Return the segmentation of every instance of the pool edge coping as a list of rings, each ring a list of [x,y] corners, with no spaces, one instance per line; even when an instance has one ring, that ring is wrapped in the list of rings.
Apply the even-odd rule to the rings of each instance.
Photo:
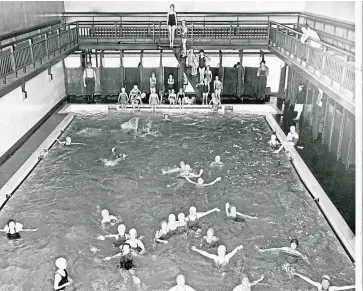
[[[14,174],[4,185],[0,190],[0,211],[13,195],[15,192],[33,170],[40,161],[41,160],[40,155],[45,150],[49,150],[56,140],[63,132],[69,125],[75,117],[75,113],[68,113],[67,115],[47,137],[32,154],[21,166]]]
[[[335,234],[352,260],[355,262],[355,236],[346,222],[314,176],[297,151],[294,146],[286,146],[285,148],[290,152],[292,158],[291,162],[300,179],[307,189],[316,203],[323,215],[330,225]],[[271,114],[266,114],[265,119],[274,132],[275,131],[278,138],[281,142],[286,141],[286,136],[285,134],[275,119]]]

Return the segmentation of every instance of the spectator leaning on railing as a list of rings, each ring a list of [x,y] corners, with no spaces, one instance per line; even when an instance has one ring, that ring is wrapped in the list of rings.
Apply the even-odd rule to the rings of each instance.
[[[311,40],[310,43],[310,46],[316,48],[321,49],[321,44],[317,42],[316,42],[312,40],[316,40],[320,41],[320,38],[317,32],[311,29],[308,25],[304,25],[302,28],[303,36],[302,34],[301,41],[302,43],[306,43],[308,38],[312,39]]]

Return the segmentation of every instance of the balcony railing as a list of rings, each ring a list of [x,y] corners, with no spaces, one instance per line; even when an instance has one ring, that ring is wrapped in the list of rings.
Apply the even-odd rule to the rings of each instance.
[[[18,73],[21,69],[25,72],[27,67],[31,65],[35,68],[38,61],[41,65],[43,61],[48,60],[56,56],[56,54],[66,50],[78,44],[78,34],[76,25],[72,24],[66,24],[68,25],[63,25],[46,32],[37,34],[25,39],[5,45],[0,47],[0,79],[2,79],[5,85],[7,81],[7,77],[11,75],[18,77]]]
[[[300,39],[302,34],[291,28],[272,21],[269,24],[269,37],[270,45],[282,48],[298,60],[304,62],[317,70],[321,73],[340,85],[340,90],[347,89],[354,94],[355,90],[355,69],[354,62],[355,58],[353,54],[327,44],[317,41],[321,45],[321,49],[310,46],[311,39],[307,39],[309,45],[301,43]]]

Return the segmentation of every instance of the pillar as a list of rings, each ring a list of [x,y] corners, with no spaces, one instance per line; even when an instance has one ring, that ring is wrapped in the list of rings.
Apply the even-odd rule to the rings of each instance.
[[[144,51],[142,50],[140,54],[139,72],[139,88],[141,92],[143,92],[145,88],[143,88],[143,57]]]
[[[342,117],[342,121],[340,126],[339,139],[337,150],[337,158],[339,161],[341,149],[342,145],[342,141],[344,134],[346,119],[346,110],[343,106]]]
[[[160,50],[160,55],[159,72],[159,85],[160,91],[165,91],[164,84],[164,75],[163,64],[162,57],[163,52],[164,51]],[[159,97],[162,98],[162,96]]]
[[[124,74],[123,57],[123,50],[120,50],[120,55],[119,53],[120,61],[120,82],[121,88],[125,86],[125,82],[124,78],[125,74]]]
[[[243,49],[240,49],[239,51],[240,65],[237,70],[237,97],[241,97],[241,96],[243,93],[243,87],[244,83],[243,76],[244,78],[243,69],[243,65],[242,67],[243,61]]]
[[[103,69],[104,55],[104,51],[102,50],[100,54],[100,60],[99,75],[97,79],[98,80],[99,92],[101,95],[102,97],[103,93]]]
[[[218,73],[220,81],[223,82],[224,76],[223,58],[223,55],[221,50],[219,50],[219,64]]]

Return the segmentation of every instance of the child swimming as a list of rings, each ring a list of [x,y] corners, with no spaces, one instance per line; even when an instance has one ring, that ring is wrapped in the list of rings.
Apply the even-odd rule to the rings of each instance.
[[[290,128],[290,132],[288,134],[286,139],[281,145],[279,149],[273,152],[274,153],[278,153],[283,149],[285,145],[290,145],[295,146],[297,144],[299,137],[299,136],[296,132],[295,126],[291,126]]]
[[[230,205],[228,201],[225,205],[225,207],[227,218],[228,218],[236,222],[241,222],[245,223],[245,218],[250,219],[259,219],[257,218],[259,217],[246,215],[236,211],[236,207],[234,205]]]
[[[279,149],[278,148],[280,144],[275,133],[274,132],[271,136],[271,138],[268,143],[269,144],[271,148],[275,149]]]
[[[184,177],[193,178],[199,178],[203,173],[203,169],[200,170],[199,174],[195,174],[193,173],[191,168],[189,164],[186,164],[184,170],[183,169],[180,173],[180,176],[186,178]]]
[[[61,290],[65,290],[65,287],[71,285],[73,282],[73,280],[69,277],[67,272],[66,270],[67,266],[67,262],[65,258],[61,257],[55,261],[55,264],[58,269],[55,274],[54,283],[54,290],[60,291]]]
[[[188,229],[187,223],[184,213],[179,213],[178,215],[177,228],[177,232],[180,234],[185,233]]]
[[[211,163],[211,165],[209,166],[214,167],[223,167],[224,165],[222,161],[221,163],[221,158],[220,156],[216,156],[215,159],[215,161]]]
[[[146,252],[146,251],[145,247],[140,238],[137,238],[137,233],[136,229],[132,228],[129,232],[129,239],[124,243],[130,245],[132,250],[134,254],[142,254]]]
[[[318,291],[327,291],[346,290],[354,289],[356,288],[355,285],[345,286],[337,287],[339,286],[331,286],[331,279],[329,275],[323,275],[321,278],[321,282],[317,282],[307,277],[302,275],[295,272],[290,273],[299,277],[310,284],[316,287]]]
[[[217,238],[214,234],[214,230],[213,228],[209,228],[207,231],[207,235],[203,237],[201,245],[201,247],[212,248],[216,247],[219,241],[218,236]]]
[[[155,234],[155,241],[159,243],[167,244],[169,239],[170,239],[171,235],[168,226],[168,224],[165,220],[161,222],[161,229],[157,230]]]
[[[113,215],[110,215],[108,210],[106,209],[105,209],[101,211],[102,219],[101,223],[103,224],[110,223],[111,225],[115,223],[116,221],[117,223],[117,217]]]
[[[168,170],[169,171],[162,170],[162,173],[163,175],[168,174],[180,172],[185,171],[185,168],[186,166],[184,161],[181,161],[180,163],[180,167],[178,167]]]
[[[170,214],[168,218],[168,228],[170,232],[175,233],[175,232],[177,228],[177,223],[176,218],[174,214]]]
[[[176,277],[176,279],[177,285],[169,289],[169,291],[196,291],[193,288],[188,285],[185,284],[185,279],[184,275],[180,274]]]
[[[12,219],[10,219],[2,230],[0,228],[0,231],[4,232],[7,234],[7,238],[10,240],[20,239],[21,237],[20,233],[18,232],[24,231],[32,232],[35,231],[39,230],[37,229],[23,229],[23,224],[19,223]]]
[[[237,246],[231,253],[227,254],[226,253],[226,248],[224,245],[220,245],[217,250],[217,255],[208,253],[209,252],[203,251],[198,249],[194,246],[191,247],[191,250],[195,251],[206,257],[211,259],[215,262],[216,266],[224,266],[228,264],[230,260],[239,250],[243,249],[243,245]]]
[[[198,178],[197,182],[192,181],[189,177],[185,176],[185,178],[188,182],[197,186],[198,187],[202,187],[214,185],[216,182],[221,181],[221,177],[216,178],[213,182],[205,184],[204,185],[204,180],[202,178]]]
[[[232,290],[235,291],[250,291],[252,290],[251,287],[256,285],[263,280],[265,276],[263,275],[261,275],[260,279],[257,280],[252,282],[252,284],[249,280],[249,276],[245,273],[244,272],[241,276],[241,284],[237,286]]]
[[[188,228],[193,231],[200,231],[201,229],[199,221],[199,219],[210,214],[214,212],[220,212],[220,210],[219,208],[215,208],[205,212],[197,212],[196,207],[192,206],[189,210],[189,214],[186,218],[185,220],[187,221]]]
[[[86,145],[83,143],[72,143],[72,141],[71,137],[67,136],[63,142],[58,139],[55,140],[60,144],[65,146],[69,146],[73,144],[74,145]]]

